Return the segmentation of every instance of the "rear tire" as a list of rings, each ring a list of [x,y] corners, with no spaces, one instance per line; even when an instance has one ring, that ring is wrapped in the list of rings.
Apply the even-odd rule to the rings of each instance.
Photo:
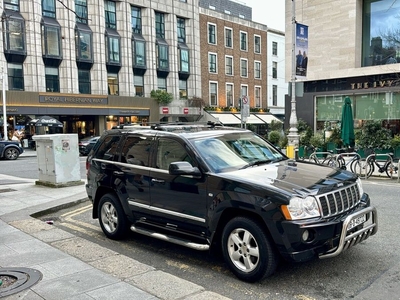
[[[386,175],[390,178],[392,178],[394,174],[398,173],[397,172],[397,168],[394,163],[393,163],[389,161],[386,165],[385,168]]]
[[[359,176],[359,177],[364,178],[369,178],[372,174],[374,170],[374,166],[369,161],[368,163],[364,160],[354,160],[351,164],[351,171]]]
[[[116,240],[121,239],[125,237],[128,231],[128,223],[127,218],[119,201],[115,195],[111,194],[106,194],[101,197],[99,203],[98,210],[99,222],[102,229],[104,233],[108,238]]]
[[[232,272],[241,280],[249,282],[255,282],[273,274],[277,268],[278,262],[278,256],[271,243],[269,238],[259,224],[248,218],[244,217],[236,217],[228,222],[223,230],[222,237],[222,252],[225,260]]]

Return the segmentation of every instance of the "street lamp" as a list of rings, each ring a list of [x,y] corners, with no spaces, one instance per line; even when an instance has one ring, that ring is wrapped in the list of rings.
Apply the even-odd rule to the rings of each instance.
[[[295,54],[296,36],[296,29],[295,6],[295,0],[292,0],[292,55],[291,90],[291,112],[289,122],[290,127],[288,137],[288,149],[287,153],[290,158],[295,158],[295,148],[297,148],[299,144],[299,137],[297,127],[298,119],[297,121],[296,106],[296,97],[295,99],[296,89],[295,85],[296,77],[296,58]]]

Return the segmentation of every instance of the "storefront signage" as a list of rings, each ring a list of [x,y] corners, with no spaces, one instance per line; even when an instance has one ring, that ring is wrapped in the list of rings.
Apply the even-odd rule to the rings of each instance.
[[[108,99],[106,98],[95,98],[85,97],[63,96],[48,96],[40,95],[39,98],[39,102],[42,103],[54,103],[75,104],[84,104],[99,105],[103,105],[108,104]]]
[[[351,88],[352,90],[359,89],[379,88],[386,87],[391,87],[395,81],[393,80],[385,80],[381,81],[370,82],[356,83],[351,83]]]

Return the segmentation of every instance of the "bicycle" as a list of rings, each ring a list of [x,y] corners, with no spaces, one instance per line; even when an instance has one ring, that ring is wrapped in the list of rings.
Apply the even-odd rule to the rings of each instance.
[[[311,146],[311,148],[313,151],[308,158],[309,162],[325,165],[333,167],[336,166],[336,161],[334,156],[333,151],[319,152],[317,152],[315,147]],[[322,156],[323,157],[318,157],[318,156]]]
[[[361,156],[356,152],[345,152],[344,149],[336,149],[338,153],[335,157],[336,161],[335,162],[335,166],[341,169],[346,170],[349,168],[350,172],[356,173],[355,171],[356,165],[360,164]],[[347,160],[344,159],[344,156],[351,156],[351,159]]]
[[[376,158],[377,154],[373,150],[372,154],[367,157],[365,161],[360,162],[356,167],[355,165],[357,175],[362,176],[369,178],[374,172],[376,166],[379,173],[386,173],[387,177],[392,178],[394,173],[397,173],[398,167],[394,165],[393,158],[393,153],[381,154],[382,155],[386,155],[387,159],[381,164]]]

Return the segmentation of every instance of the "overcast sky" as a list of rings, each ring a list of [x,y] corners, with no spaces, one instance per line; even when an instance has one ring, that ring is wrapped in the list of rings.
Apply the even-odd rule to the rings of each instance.
[[[248,6],[252,7],[252,15],[253,21],[264,24],[273,29],[282,30],[280,31],[285,31],[285,0],[240,0],[236,2],[240,2],[244,3]]]

